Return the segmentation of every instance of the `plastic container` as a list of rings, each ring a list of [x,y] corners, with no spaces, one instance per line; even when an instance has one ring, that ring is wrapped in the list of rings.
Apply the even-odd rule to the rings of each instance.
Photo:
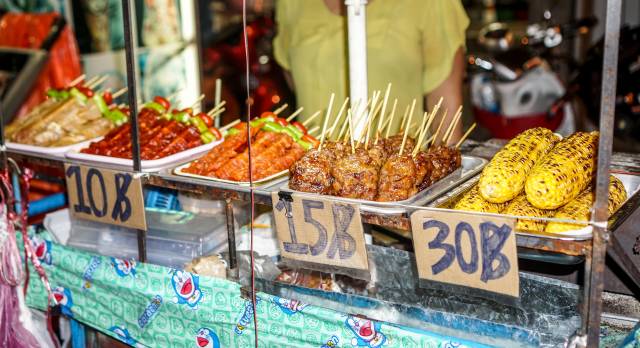
[[[147,258],[149,263],[180,269],[194,258],[214,253],[222,248],[227,242],[225,216],[198,215],[190,213],[147,208],[146,215],[148,229],[147,234]],[[131,229],[83,220],[72,219],[70,237],[68,245],[91,252],[113,257],[129,259],[138,259],[137,238],[137,232]]]

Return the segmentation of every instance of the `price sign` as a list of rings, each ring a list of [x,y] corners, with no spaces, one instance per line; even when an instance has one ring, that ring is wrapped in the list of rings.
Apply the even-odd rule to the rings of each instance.
[[[75,165],[65,164],[65,172],[70,210],[73,216],[77,218],[146,230],[146,222],[144,210],[144,203],[140,178],[136,177],[131,173],[121,172]]]
[[[469,215],[461,213],[457,214],[443,212],[417,211],[411,217],[413,239],[419,277],[423,279],[475,288],[519,298],[519,281],[516,244],[513,220]]]
[[[283,257],[294,260],[323,265],[327,265],[364,271],[368,270],[368,262],[363,229],[358,206],[317,197],[312,198],[302,195],[290,194],[280,194],[276,192],[272,194],[272,199],[279,246]]]

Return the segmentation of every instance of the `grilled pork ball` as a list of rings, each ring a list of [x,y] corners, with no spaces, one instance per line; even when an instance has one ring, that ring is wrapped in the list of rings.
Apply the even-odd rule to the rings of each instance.
[[[406,153],[402,155],[394,154],[389,157],[381,170],[380,175],[378,189],[378,196],[377,200],[385,202],[405,200],[412,196],[415,192],[416,174],[416,168],[411,153]]]
[[[289,169],[290,173],[289,188],[298,191],[322,194],[331,194],[332,190],[333,178],[331,174],[332,157],[332,153],[326,149],[320,150],[314,149],[309,151],[300,159],[293,164]]]
[[[368,155],[366,151],[358,151],[354,154],[349,154],[345,157],[339,160],[332,168],[331,173],[334,179],[333,186],[333,194],[341,197],[358,199],[375,200],[377,195],[378,177],[378,168],[373,165],[372,160]]]
[[[384,145],[386,150],[387,156],[391,156],[393,154],[398,154],[402,145],[403,138],[403,134],[397,134],[385,139]],[[403,153],[408,153],[412,152],[415,146],[415,141],[412,137],[407,137]]]

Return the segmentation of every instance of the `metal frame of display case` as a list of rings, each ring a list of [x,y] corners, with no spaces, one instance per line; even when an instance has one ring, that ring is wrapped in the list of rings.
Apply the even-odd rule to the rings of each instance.
[[[613,224],[609,227],[607,206],[609,182],[609,170],[612,164],[612,149],[619,39],[621,19],[621,0],[607,0],[600,126],[600,134],[596,183],[596,197],[592,216],[593,238],[584,240],[572,240],[540,235],[518,234],[517,239],[517,248],[562,255],[584,257],[585,280],[582,289],[582,301],[580,311],[582,317],[581,328],[568,342],[581,346],[598,346],[600,325],[602,308],[602,296],[606,253],[611,231],[615,231],[625,219],[633,213],[640,203],[640,195],[632,196],[631,209],[621,212]],[[235,233],[231,203],[235,201],[249,201],[253,189],[256,204],[271,205],[271,193],[277,190],[277,186],[254,188],[177,176],[168,171],[156,173],[143,173],[143,185],[162,187],[197,193],[212,199],[226,200],[227,227],[229,242],[229,265],[232,276],[238,269],[235,248]],[[137,128],[136,78],[135,49],[135,31],[132,19],[135,18],[132,2],[122,0],[123,8],[127,65],[127,79],[129,86],[129,105],[131,113],[133,152],[133,172],[140,172],[140,152]],[[4,133],[0,135],[1,148],[4,156],[8,155],[19,161],[28,161],[30,165],[37,165],[60,168],[71,160],[44,156],[35,157],[29,154],[5,150]],[[404,230],[410,230],[409,218],[405,216],[388,216],[369,213],[362,213],[362,221],[367,223]],[[139,231],[138,237],[139,258],[142,262],[146,259],[145,231]],[[640,277],[635,267],[627,267],[636,277]],[[614,249],[621,246],[612,242]]]

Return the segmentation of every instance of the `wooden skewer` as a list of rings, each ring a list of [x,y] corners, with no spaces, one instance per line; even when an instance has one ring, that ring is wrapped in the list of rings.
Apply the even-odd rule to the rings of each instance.
[[[424,134],[424,130],[425,124],[429,122],[428,121],[429,117],[430,117],[428,112],[424,112],[423,115],[423,121],[420,126],[419,131],[416,135],[416,142],[415,147],[412,153],[412,156],[415,157],[420,147],[421,142]]]
[[[352,116],[350,112],[348,112],[349,134],[348,132],[351,144],[352,154],[355,154],[355,148],[353,135]]]
[[[403,132],[407,127],[404,126],[405,121],[408,115],[410,107],[410,105],[407,105],[405,109],[405,111],[402,118],[400,128],[400,132]]]
[[[319,110],[316,112],[310,117],[302,123],[305,127],[314,119],[321,114],[321,111]]]
[[[414,113],[417,100],[414,98],[412,102],[411,107],[409,111],[409,118],[406,123],[405,128],[409,129],[409,128],[413,127],[413,123],[412,125],[411,120],[413,113]]]
[[[439,105],[429,114],[427,123],[426,124],[423,128],[421,132],[420,136],[416,145],[416,150],[414,150],[414,157],[422,146],[423,142],[423,141],[426,136],[427,132],[435,118],[435,115],[437,111],[437,108],[439,108]],[[428,140],[427,143],[429,142]]]
[[[210,116],[225,105],[226,103],[226,101],[223,101],[213,107],[207,114],[208,115]]]
[[[445,145],[447,144],[446,141],[453,129],[456,123],[457,125],[458,120],[462,113],[462,106],[460,106],[456,112],[456,113],[452,119],[446,131],[443,136],[442,140]]]
[[[223,107],[223,108],[217,110],[212,113],[208,114],[211,118],[215,118],[220,115],[226,111],[226,108]]]
[[[386,130],[385,138],[388,138],[389,136],[390,131],[392,127],[395,114],[398,100],[397,99],[394,99],[394,103],[392,107],[392,109],[389,120],[388,126]]]
[[[309,129],[307,133],[313,135],[313,133],[317,132],[320,128],[319,126],[317,126],[313,127],[310,131]]]
[[[205,95],[203,94],[202,94],[189,106],[192,108],[194,108],[199,105],[200,102],[204,99]]]
[[[180,89],[176,91],[170,95],[165,98],[170,101],[171,101],[179,95],[182,91],[181,89]]]
[[[444,140],[444,145],[448,144],[453,136],[455,129],[457,125],[461,119],[462,115],[462,106],[460,106],[459,110],[453,122],[452,128],[450,132]]]
[[[459,147],[466,139],[476,127],[476,123],[474,123],[467,131],[463,136],[458,142],[455,146],[455,148],[459,148]]]
[[[332,93],[330,99],[328,107],[326,111],[325,117],[321,133],[321,138],[319,148],[319,150],[321,150],[323,146],[324,142],[326,129],[328,124],[330,114],[331,114],[335,97],[335,93]]]
[[[339,121],[341,118],[347,106],[349,101],[349,97],[347,97],[342,105],[336,118],[333,123],[328,136],[330,138],[332,137],[335,130]]]
[[[380,132],[381,134],[383,130],[386,129],[389,124],[391,120],[390,118],[386,118],[386,121],[385,119],[382,125],[382,129],[381,127]]]
[[[286,103],[272,112],[276,115],[278,115],[288,107],[288,103],[287,105]]]
[[[237,119],[224,126],[220,128],[220,131],[225,131],[230,128],[240,123],[242,121],[239,119]]]
[[[367,120],[366,129],[364,140],[365,149],[368,149],[368,145],[370,137],[371,129],[374,120],[382,105],[377,103],[380,97],[381,91],[375,91],[373,97],[371,107],[371,111]]]
[[[125,87],[121,89],[112,94],[112,98],[115,99],[127,92],[127,87]]]
[[[100,75],[97,75],[86,81],[85,82],[84,84],[87,86],[94,83],[100,78]],[[79,80],[78,83],[80,82]]]
[[[298,109],[287,118],[287,122],[290,122],[292,120],[301,113],[304,109],[304,107],[301,107]]]
[[[430,146],[436,145],[435,144],[437,139],[437,135],[438,135],[440,131],[448,113],[448,110],[445,110],[444,114],[435,133],[434,134],[433,138],[433,142]]]
[[[69,81],[68,86],[73,86],[77,84],[83,80],[87,76],[84,74],[82,74],[76,78],[70,82]]]
[[[409,127],[406,127],[406,128],[404,131],[403,139],[399,153],[400,156],[402,156],[404,149],[405,143],[406,145],[406,140],[408,135],[408,131]],[[416,101],[416,99],[414,99],[412,105],[408,120],[407,119],[407,124],[410,125],[412,120],[413,112],[415,107]]]
[[[87,87],[91,89],[93,89],[101,84],[105,81],[106,81],[108,77],[105,75],[99,78],[94,82],[90,84],[87,84]]]
[[[383,122],[386,111],[389,96],[392,84],[390,83],[389,83],[385,92],[385,96],[383,100],[381,112],[378,122],[376,134],[376,138],[373,144],[377,144],[378,140],[379,140],[380,134],[383,129]]]

